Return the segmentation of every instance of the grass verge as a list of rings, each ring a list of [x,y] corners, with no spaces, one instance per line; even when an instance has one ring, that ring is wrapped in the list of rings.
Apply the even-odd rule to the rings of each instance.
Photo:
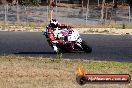
[[[78,67],[81,65],[84,67],[87,72],[87,73],[91,73],[96,74],[94,73],[101,74],[128,74],[132,75],[132,63],[124,62],[103,61],[85,60],[65,60],[60,56],[55,57],[57,58],[52,58],[34,57],[29,57],[11,56],[0,56],[0,87],[3,88],[130,88],[132,87],[132,83],[128,84],[88,84],[81,86],[76,83],[76,80],[75,80]]]
[[[25,31],[32,31],[30,30],[35,31],[43,31],[43,28],[47,26],[48,22],[43,23],[41,22],[36,23],[34,22],[19,22],[21,23],[11,22],[5,23],[1,21],[0,22],[0,29],[4,30],[8,30],[7,29],[11,31],[16,31],[14,30],[20,31],[24,30]],[[96,24],[96,27],[95,24],[91,25],[92,24],[85,24],[81,23],[83,24],[67,24],[73,26],[75,28],[109,28],[124,29],[132,29],[132,24],[131,23],[129,24],[118,24],[114,23],[108,24],[109,23],[103,24]]]

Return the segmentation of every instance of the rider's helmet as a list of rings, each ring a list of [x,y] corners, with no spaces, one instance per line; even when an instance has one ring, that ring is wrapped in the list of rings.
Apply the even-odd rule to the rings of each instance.
[[[50,27],[55,28],[59,27],[58,26],[58,21],[56,19],[52,19],[50,22]]]

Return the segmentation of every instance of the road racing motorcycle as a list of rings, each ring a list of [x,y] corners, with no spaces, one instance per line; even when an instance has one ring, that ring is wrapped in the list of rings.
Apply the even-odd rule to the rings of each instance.
[[[71,28],[67,30],[66,28],[62,30],[63,29],[59,29],[55,31],[52,31],[55,29],[48,27],[46,27],[46,31],[44,32],[44,36],[45,35],[50,46],[51,46],[55,53],[62,53],[66,52],[79,51],[83,51],[89,53],[93,52],[92,51],[92,49],[88,44],[88,43],[81,38],[79,32],[76,30],[72,28]],[[56,33],[56,37],[55,35]]]

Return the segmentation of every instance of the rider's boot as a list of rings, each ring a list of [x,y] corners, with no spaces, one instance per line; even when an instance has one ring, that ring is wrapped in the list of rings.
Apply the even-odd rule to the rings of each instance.
[[[53,48],[54,52],[56,52],[57,54],[58,50],[57,46],[55,46],[54,44]]]

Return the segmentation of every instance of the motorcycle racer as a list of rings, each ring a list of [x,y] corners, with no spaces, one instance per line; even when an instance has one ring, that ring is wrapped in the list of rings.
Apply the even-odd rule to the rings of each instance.
[[[57,51],[56,45],[55,47],[54,43],[56,41],[63,44],[66,42],[69,30],[70,26],[66,26],[68,25],[57,23],[59,22],[55,19],[53,19],[49,22],[51,23],[46,27],[47,38],[49,38],[48,41],[51,45],[52,43],[51,47],[52,45],[55,52]],[[65,35],[61,36],[62,32]],[[64,30],[66,32],[64,33],[63,32]]]
[[[54,51],[54,52],[58,53],[63,52],[68,52],[77,51],[75,50],[79,51],[81,50],[88,53],[92,52],[92,48],[83,40],[82,39],[80,36],[79,32],[77,30],[70,26],[63,24],[57,23],[59,22],[55,19],[52,19],[49,24],[46,28],[46,32],[45,30],[44,34],[46,37],[48,42]]]
[[[49,36],[51,37],[51,36],[55,38],[53,39],[52,37],[52,40],[59,39],[61,39],[63,37],[70,36],[68,35],[72,33],[72,31],[73,31],[71,26],[63,24],[57,23],[59,22],[55,19],[53,19],[49,22],[51,23],[46,27],[46,31],[47,33],[51,33],[53,34]],[[63,34],[63,36],[58,36],[59,34]]]

